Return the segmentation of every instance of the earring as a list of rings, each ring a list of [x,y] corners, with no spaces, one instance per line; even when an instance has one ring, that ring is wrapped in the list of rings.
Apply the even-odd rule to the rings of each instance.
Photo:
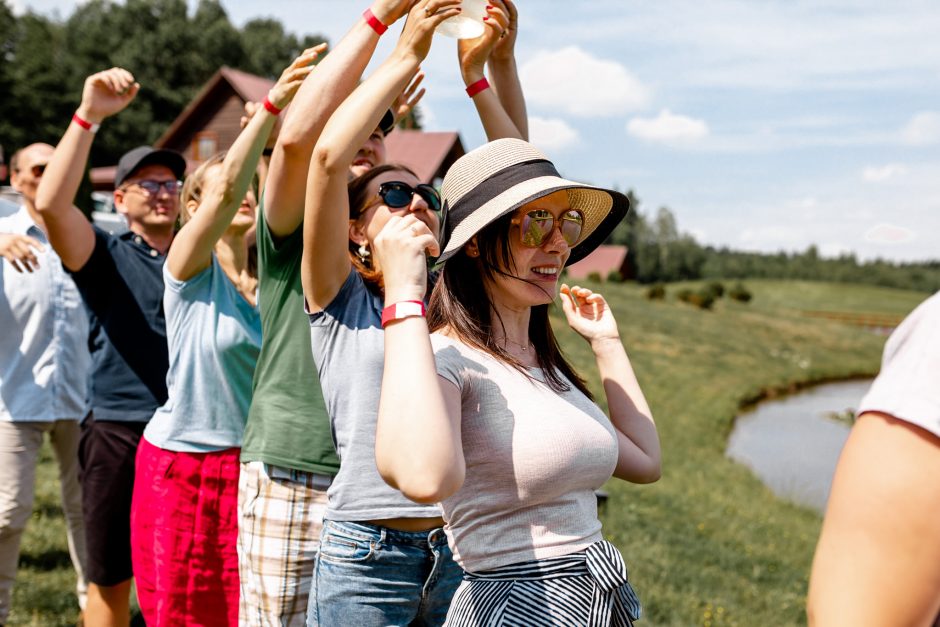
[[[358,255],[360,259],[363,263],[367,262],[368,258],[371,254],[366,244],[367,243],[362,243],[358,249]]]

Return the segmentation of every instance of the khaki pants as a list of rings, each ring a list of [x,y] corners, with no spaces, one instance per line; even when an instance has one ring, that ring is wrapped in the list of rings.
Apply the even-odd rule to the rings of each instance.
[[[80,606],[84,608],[87,587],[84,576],[85,542],[81,503],[81,492],[78,480],[78,460],[79,422],[75,420],[59,420],[52,422],[20,422],[0,421],[0,624],[5,623],[9,612],[11,595],[16,573],[22,534],[33,509],[35,472],[44,433],[48,433],[59,468],[63,509],[67,525],[67,537],[70,555],[77,574],[77,591]]]

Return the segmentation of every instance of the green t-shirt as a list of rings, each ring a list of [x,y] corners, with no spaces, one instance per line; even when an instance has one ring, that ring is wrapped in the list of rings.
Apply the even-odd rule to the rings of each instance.
[[[311,352],[309,320],[303,310],[303,296],[300,268],[302,257],[302,225],[287,238],[275,243],[266,223],[262,206],[258,210],[257,242],[259,269],[259,300],[262,328],[262,345],[253,381],[253,397],[244,434],[241,462],[258,461],[292,469],[336,475],[339,468],[339,461],[335,451],[329,419],[323,399],[317,371]]]

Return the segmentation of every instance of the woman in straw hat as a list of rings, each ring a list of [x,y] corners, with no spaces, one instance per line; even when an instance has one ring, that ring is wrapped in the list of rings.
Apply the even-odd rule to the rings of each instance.
[[[440,226],[438,191],[422,183],[409,168],[372,162],[368,170],[349,182],[346,173],[364,158],[358,153],[392,101],[411,80],[429,50],[434,30],[443,20],[461,13],[458,0],[420,0],[411,9],[399,40],[389,58],[339,106],[320,135],[310,163],[305,205],[302,280],[310,321],[310,340],[341,463],[328,492],[328,503],[308,606],[308,625],[441,625],[462,575],[447,546],[440,509],[435,503],[415,503],[384,483],[375,466],[374,441],[383,355],[381,320],[385,268],[371,254],[376,236],[393,216],[409,214],[413,228],[434,243]],[[479,88],[484,63],[511,21],[505,3],[490,2],[485,35],[462,46],[461,66],[466,83],[478,86],[471,95],[489,135],[519,133],[501,101],[508,93]]]
[[[444,180],[442,194],[447,212],[441,272],[431,297],[426,320],[416,303],[426,286],[425,251],[436,247],[412,216],[394,216],[376,243],[376,254],[385,272],[385,363],[376,440],[376,462],[384,479],[416,502],[441,503],[452,553],[466,573],[448,614],[448,625],[493,625],[512,619],[524,624],[630,625],[641,610],[618,550],[602,538],[594,491],[612,476],[636,483],[650,483],[660,477],[660,449],[655,425],[619,336],[617,324],[603,296],[585,288],[560,285],[562,305],[569,325],[591,345],[604,384],[610,419],[594,403],[584,382],[560,352],[547,316],[564,265],[581,259],[602,242],[629,209],[626,196],[563,179],[545,157],[525,141],[504,138],[470,152],[454,164]]]

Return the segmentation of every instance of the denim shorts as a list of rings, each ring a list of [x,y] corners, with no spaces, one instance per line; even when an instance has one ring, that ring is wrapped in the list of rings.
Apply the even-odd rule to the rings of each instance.
[[[444,624],[453,594],[462,580],[463,572],[453,560],[443,529],[418,532],[404,532],[363,523],[326,520],[323,525],[320,550],[314,572],[314,580],[308,605],[307,626],[328,626],[353,625],[357,627],[416,626],[438,626]]]

